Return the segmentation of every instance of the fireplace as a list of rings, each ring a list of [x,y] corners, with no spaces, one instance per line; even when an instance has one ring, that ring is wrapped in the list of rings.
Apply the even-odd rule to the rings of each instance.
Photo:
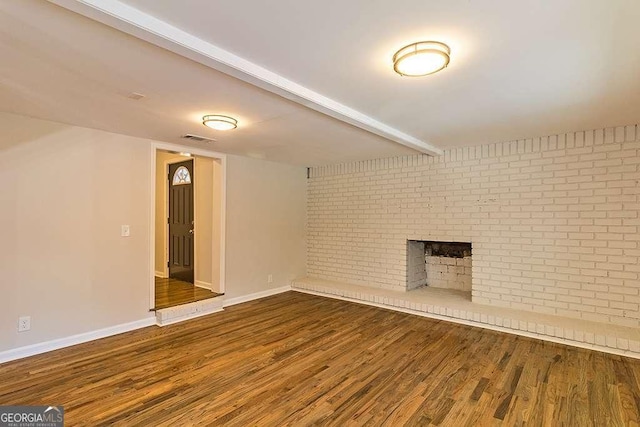
[[[407,291],[425,286],[471,292],[472,251],[471,243],[465,242],[455,242],[407,240]]]

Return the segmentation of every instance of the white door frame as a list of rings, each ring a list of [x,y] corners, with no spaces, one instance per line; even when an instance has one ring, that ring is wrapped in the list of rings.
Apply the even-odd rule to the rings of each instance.
[[[225,293],[226,237],[226,195],[227,159],[225,154],[169,143],[153,142],[150,147],[150,157],[151,161],[150,176],[150,213],[149,222],[150,226],[149,235],[149,251],[150,255],[149,260],[149,309],[155,309],[155,227],[156,205],[156,176],[157,172],[156,153],[158,150],[167,151],[182,152],[187,151],[192,154],[202,157],[206,157],[220,161],[221,169],[221,179],[220,188],[221,192],[220,215],[220,275],[219,280],[221,293]]]

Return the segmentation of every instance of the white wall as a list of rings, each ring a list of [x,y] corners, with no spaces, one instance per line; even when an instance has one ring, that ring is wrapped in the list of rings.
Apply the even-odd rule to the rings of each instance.
[[[149,298],[150,254],[151,170],[151,141],[1,113],[0,118],[0,182],[4,183],[0,196],[0,222],[3,226],[3,236],[0,248],[0,290],[2,301],[0,313],[0,351],[60,338],[134,321],[148,317]],[[227,295],[240,296],[285,285],[288,278],[305,274],[304,236],[305,172],[302,168],[231,156],[228,160]],[[32,316],[32,330],[17,334],[17,318],[24,315]],[[120,237],[120,224],[131,225],[131,237]],[[265,276],[271,272],[275,283],[267,285]]]
[[[313,277],[400,290],[407,289],[407,240],[423,240],[472,242],[472,290],[473,302],[635,327],[640,326],[640,131],[636,125],[449,150],[442,157],[412,156],[313,168],[309,182],[308,221],[308,274]]]
[[[213,189],[214,185],[213,174],[214,161],[210,158],[195,157],[194,159],[195,225],[195,278],[196,284],[203,286],[209,289],[219,288],[219,276],[215,276],[216,282],[214,286],[212,271],[212,249],[215,243],[219,246],[220,242],[213,242],[214,210],[219,209],[219,205],[214,206],[213,201]]]
[[[213,175],[213,196],[211,202],[213,208],[211,220],[212,224],[211,231],[211,278],[212,290],[217,293],[222,293],[224,290],[220,281],[222,264],[221,254],[222,250],[222,218],[223,210],[215,207],[222,207],[222,202],[224,190],[223,173],[222,163],[220,159],[215,159],[212,161]]]
[[[227,189],[227,234],[226,239],[227,255],[226,296],[233,297],[254,293],[265,289],[289,285],[291,279],[305,275],[306,249],[305,233],[306,211],[306,168],[284,165],[276,163],[236,156],[228,156]],[[268,274],[273,274],[273,284],[267,285],[267,279]]]
[[[0,114],[0,182],[4,183],[0,196],[0,222],[3,232],[0,248],[0,293],[3,303],[0,312],[0,351],[134,321],[148,317],[149,234],[150,186],[149,141],[4,114]],[[31,331],[18,333],[16,327],[18,316],[31,315]],[[121,224],[131,225],[131,237],[120,238]]]

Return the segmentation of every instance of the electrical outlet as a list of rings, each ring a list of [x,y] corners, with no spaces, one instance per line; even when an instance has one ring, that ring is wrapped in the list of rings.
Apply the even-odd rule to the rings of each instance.
[[[269,274],[267,279],[267,283],[273,283],[273,278],[272,274]]]
[[[129,237],[130,235],[130,226],[128,225],[122,225],[121,228],[121,236],[124,237]]]
[[[31,320],[30,316],[23,316],[18,318],[18,332],[20,332],[29,331],[31,327],[30,322],[31,324]]]

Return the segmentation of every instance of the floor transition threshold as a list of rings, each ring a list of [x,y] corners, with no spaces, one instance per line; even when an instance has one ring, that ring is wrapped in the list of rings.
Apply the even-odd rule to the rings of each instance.
[[[216,297],[179,305],[156,310],[156,323],[160,326],[164,326],[191,319],[210,314],[222,311],[223,309],[224,296],[221,295]]]
[[[292,281],[292,290],[385,307],[433,318],[439,319],[547,340],[636,358],[640,358],[640,329],[620,326],[558,316],[483,305],[472,302],[468,293],[425,287],[407,292],[386,290],[313,278],[303,278]]]

